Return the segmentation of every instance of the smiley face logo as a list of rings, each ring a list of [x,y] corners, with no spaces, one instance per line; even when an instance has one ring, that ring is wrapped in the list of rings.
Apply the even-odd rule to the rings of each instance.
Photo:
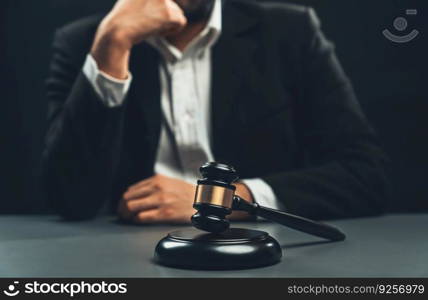
[[[8,296],[11,297],[17,296],[20,292],[20,291],[16,289],[16,285],[20,284],[19,283],[19,281],[14,281],[14,283],[9,285],[7,290],[4,290],[3,293]]]
[[[396,43],[406,43],[411,41],[419,35],[419,31],[415,29],[413,30],[409,33],[405,35],[397,35],[392,33],[387,29],[383,30],[383,35],[389,40]],[[393,25],[394,27],[397,31],[402,32],[406,30],[408,26],[408,23],[406,19],[402,17],[398,17],[394,19]],[[407,15],[417,15],[417,10],[415,9],[409,9],[405,11]]]

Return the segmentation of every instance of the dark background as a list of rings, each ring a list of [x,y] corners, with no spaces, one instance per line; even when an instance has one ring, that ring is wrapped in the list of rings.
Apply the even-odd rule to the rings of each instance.
[[[338,55],[353,82],[361,103],[368,117],[378,132],[385,149],[391,159],[391,177],[394,187],[394,194],[389,204],[389,212],[415,212],[428,211],[428,181],[428,88],[428,2],[423,0],[296,0],[288,1],[311,5],[315,8],[322,21],[325,34],[335,42]],[[0,174],[0,213],[40,213],[48,211],[44,199],[40,196],[38,180],[40,155],[43,148],[43,138],[46,125],[46,103],[44,85],[51,53],[50,46],[55,28],[76,19],[110,8],[114,0],[1,0],[0,5]],[[422,33],[413,41],[406,44],[395,44],[385,39],[381,33],[386,27],[396,34],[391,22],[398,16],[406,17],[409,22],[409,31],[416,28]],[[418,8],[418,16],[406,16],[404,11],[409,8]]]

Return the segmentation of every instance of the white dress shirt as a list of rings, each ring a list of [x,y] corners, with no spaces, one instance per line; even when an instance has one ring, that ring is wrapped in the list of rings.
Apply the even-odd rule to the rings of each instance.
[[[182,51],[173,46],[160,36],[146,40],[161,53],[163,60],[160,65],[161,103],[163,119],[157,156],[155,163],[155,173],[183,180],[193,184],[200,178],[199,167],[209,161],[215,161],[211,148],[210,108],[211,94],[211,49],[221,34],[222,26],[222,15],[221,0],[216,0],[212,13],[204,30]],[[132,74],[125,80],[118,80],[99,70],[96,62],[89,53],[83,68],[83,71],[102,101],[109,107],[120,106],[125,99],[132,80]],[[277,209],[281,208],[270,186],[263,179],[256,178],[243,180],[251,192],[256,202],[261,205]]]

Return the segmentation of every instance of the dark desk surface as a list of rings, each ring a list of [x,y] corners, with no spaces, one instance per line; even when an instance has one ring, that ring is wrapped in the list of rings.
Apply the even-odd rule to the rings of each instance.
[[[265,222],[238,224],[243,227],[250,227],[268,231],[283,245],[284,255],[282,262],[273,266],[257,269],[238,271],[196,271],[173,269],[156,265],[151,260],[154,248],[159,239],[178,227],[168,226],[133,226],[116,224],[113,219],[103,218],[89,222],[71,223],[63,222],[52,216],[0,216],[0,277],[378,277],[428,277],[428,215],[396,215],[377,218],[357,219],[332,222],[346,232],[348,237],[347,241],[336,243],[317,243],[319,239],[273,224]]]

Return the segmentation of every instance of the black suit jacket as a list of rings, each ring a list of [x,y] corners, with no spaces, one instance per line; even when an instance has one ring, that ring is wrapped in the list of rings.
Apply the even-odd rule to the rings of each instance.
[[[233,165],[243,178],[261,177],[270,185],[289,212],[313,218],[333,218],[375,214],[380,212],[388,190],[384,171],[385,157],[377,143],[373,131],[362,112],[349,81],[336,58],[332,44],[324,38],[315,14],[310,8],[280,4],[261,4],[250,1],[228,0],[223,6],[223,33],[212,52],[212,147],[215,159]],[[54,51],[48,83],[49,125],[43,157],[44,173],[48,196],[62,215],[69,218],[90,218],[97,214],[105,201],[112,200],[113,207],[128,186],[152,175],[161,126],[160,87],[158,72],[160,57],[156,50],[144,42],[133,48],[130,63],[130,68],[134,78],[124,105],[115,109],[104,106],[83,74],[81,69],[102,16],[80,20],[57,31],[54,41]]]

